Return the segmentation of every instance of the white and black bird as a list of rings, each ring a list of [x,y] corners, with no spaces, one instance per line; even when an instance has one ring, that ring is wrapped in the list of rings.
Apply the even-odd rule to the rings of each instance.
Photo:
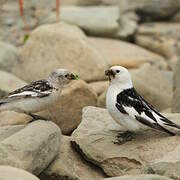
[[[110,82],[106,96],[106,105],[109,112],[113,119],[122,126],[123,126],[126,131],[118,136],[121,144],[126,141],[132,139],[132,132],[136,132],[143,128],[144,125],[167,133],[170,135],[176,135],[172,132],[165,128],[168,127],[172,127],[180,129],[180,126],[172,122],[155,110],[153,106],[151,105],[145,100],[140,96],[133,86],[130,74],[127,69],[121,66],[114,66],[104,72],[106,76],[108,76]]]
[[[69,83],[71,80],[75,80],[77,76],[76,76],[69,71],[65,69],[56,69],[45,79],[40,80],[33,82],[32,83],[14,91],[8,94],[7,96],[0,100],[0,112],[3,111],[14,111],[19,113],[23,113],[27,114],[33,118],[33,120],[42,119],[46,119],[44,118],[34,114],[32,114],[46,109],[59,99],[61,91],[64,85]]]

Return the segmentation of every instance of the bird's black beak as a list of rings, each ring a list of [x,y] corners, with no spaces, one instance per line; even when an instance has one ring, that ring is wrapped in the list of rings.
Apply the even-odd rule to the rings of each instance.
[[[110,69],[105,71],[105,75],[108,76],[109,81],[111,81],[112,76],[114,79],[115,75],[115,72],[114,74],[113,70]]]
[[[115,76],[115,72],[114,74],[113,70],[110,69],[105,71],[105,75],[109,77],[112,76],[114,77]]]

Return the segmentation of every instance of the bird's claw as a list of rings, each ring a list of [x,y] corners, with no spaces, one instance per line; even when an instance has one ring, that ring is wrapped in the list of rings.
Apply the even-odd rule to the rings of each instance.
[[[127,142],[132,140],[133,138],[134,140],[134,134],[132,132],[128,131],[124,132],[117,133],[119,134],[116,136],[116,140],[112,142],[115,144],[121,145]]]

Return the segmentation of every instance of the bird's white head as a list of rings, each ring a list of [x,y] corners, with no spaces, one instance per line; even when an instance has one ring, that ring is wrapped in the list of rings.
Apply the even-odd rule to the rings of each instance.
[[[133,86],[132,83],[131,76],[127,69],[121,66],[112,66],[111,68],[105,71],[105,75],[109,77],[108,78],[110,82],[110,84],[114,84],[124,86],[130,88]]]
[[[48,81],[53,84],[55,85],[62,86],[69,83],[71,80],[75,80],[77,79],[77,75],[75,75],[68,70],[66,69],[57,69],[53,71],[48,77]]]

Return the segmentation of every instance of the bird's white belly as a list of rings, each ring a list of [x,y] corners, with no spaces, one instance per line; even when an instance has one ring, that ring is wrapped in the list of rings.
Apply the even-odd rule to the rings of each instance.
[[[137,131],[141,128],[142,128],[141,124],[135,119],[126,114],[121,113],[116,107],[115,105],[117,101],[116,100],[117,95],[119,92],[118,90],[118,93],[112,92],[112,90],[110,87],[107,92],[106,99],[106,106],[110,115],[112,116],[112,118],[126,130],[133,131]]]

